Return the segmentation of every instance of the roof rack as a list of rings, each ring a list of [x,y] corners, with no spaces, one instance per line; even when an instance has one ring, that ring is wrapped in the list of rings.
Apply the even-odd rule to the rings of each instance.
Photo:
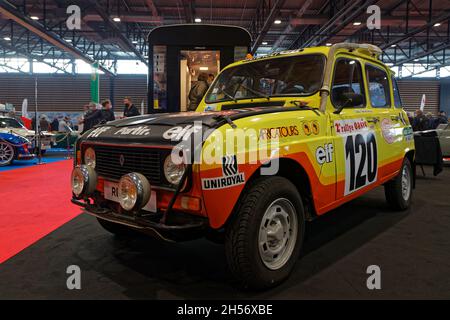
[[[379,57],[383,52],[381,48],[375,45],[369,44],[346,43],[345,43],[338,43],[334,45],[331,47],[335,47],[339,49],[347,49],[351,51],[356,51],[361,54],[367,55],[379,59]]]

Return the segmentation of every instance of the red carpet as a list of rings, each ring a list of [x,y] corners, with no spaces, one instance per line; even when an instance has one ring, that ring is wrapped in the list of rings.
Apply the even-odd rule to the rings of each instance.
[[[71,194],[70,181],[70,175],[73,161],[69,160],[5,172],[0,172],[0,264],[75,217],[81,212],[80,208],[70,203]]]

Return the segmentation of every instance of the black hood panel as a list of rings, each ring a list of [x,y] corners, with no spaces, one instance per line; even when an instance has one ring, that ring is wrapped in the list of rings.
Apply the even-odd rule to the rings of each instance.
[[[226,124],[231,124],[235,120],[260,114],[289,111],[298,111],[298,108],[276,107],[269,108],[255,108],[239,109],[215,112],[191,112],[156,114],[145,115],[118,120],[96,127],[88,131],[80,138],[80,142],[106,143],[160,145],[176,145],[183,141],[187,141],[195,133],[202,133],[203,139],[208,136],[207,132],[211,132],[216,129]]]

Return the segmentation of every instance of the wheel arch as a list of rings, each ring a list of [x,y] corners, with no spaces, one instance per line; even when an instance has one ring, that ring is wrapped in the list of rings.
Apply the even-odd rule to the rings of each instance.
[[[279,170],[274,176],[283,177],[292,182],[299,192],[304,206],[306,220],[312,220],[317,216],[314,205],[310,180],[303,166],[298,162],[289,158],[279,158]],[[263,176],[261,173],[261,169],[263,166],[258,167],[247,181],[244,188],[241,193],[238,200],[235,205],[231,214],[228,218],[224,225],[224,227],[232,220],[236,213],[238,206],[241,201],[246,189],[252,186],[255,180]]]

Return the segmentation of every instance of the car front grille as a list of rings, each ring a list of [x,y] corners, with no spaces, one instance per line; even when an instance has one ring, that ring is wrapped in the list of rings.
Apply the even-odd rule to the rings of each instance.
[[[94,145],[93,147],[96,153],[96,170],[98,175],[106,179],[118,180],[124,175],[133,172],[141,173],[147,178],[152,185],[161,186],[169,186],[165,179],[162,171],[164,158],[170,153],[170,151],[150,148],[143,148],[116,146],[106,146]],[[88,147],[87,145],[84,149]]]

